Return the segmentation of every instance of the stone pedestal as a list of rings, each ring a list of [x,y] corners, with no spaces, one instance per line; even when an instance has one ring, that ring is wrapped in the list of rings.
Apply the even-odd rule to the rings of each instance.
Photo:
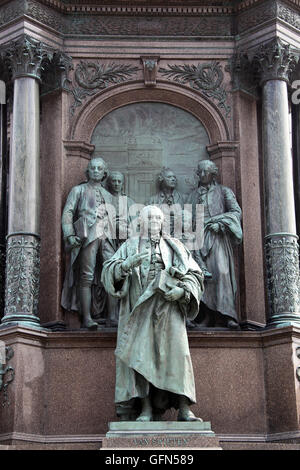
[[[102,450],[112,449],[117,450],[133,449],[146,450],[167,450],[172,449],[183,450],[187,449],[192,450],[223,450],[220,446],[219,440],[211,429],[211,422],[182,422],[168,421],[150,422],[123,421],[119,422],[109,422],[109,430],[102,442]]]

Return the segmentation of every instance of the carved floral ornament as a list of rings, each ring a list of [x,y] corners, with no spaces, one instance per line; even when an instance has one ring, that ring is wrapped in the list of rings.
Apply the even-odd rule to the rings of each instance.
[[[274,234],[266,237],[265,253],[267,269],[267,289],[271,315],[275,315],[287,313],[294,313],[299,312],[300,306],[300,288],[299,265],[299,250],[297,240],[297,236],[290,234]]]
[[[223,85],[224,75],[221,65],[217,62],[203,63],[199,63],[196,65],[172,65],[168,64],[166,68],[159,68],[157,71],[157,64],[159,57],[151,58],[141,57],[143,65],[145,86],[156,86],[157,79],[162,78],[187,86],[200,93],[217,104],[220,109],[224,110],[226,117],[230,116],[231,108],[227,102],[228,94]],[[67,91],[73,95],[74,100],[69,111],[73,115],[77,107],[81,106],[85,99],[110,86],[116,85],[128,81],[137,80],[137,74],[140,69],[130,64],[118,63],[112,63],[104,64],[100,62],[82,61],[76,65],[73,80],[68,79]]]
[[[25,236],[10,237],[8,241],[6,259],[7,259],[6,280],[5,313],[9,315],[19,312],[32,314],[37,316],[38,312],[39,289],[40,261],[39,253],[40,249],[40,241],[36,238],[28,238]]]

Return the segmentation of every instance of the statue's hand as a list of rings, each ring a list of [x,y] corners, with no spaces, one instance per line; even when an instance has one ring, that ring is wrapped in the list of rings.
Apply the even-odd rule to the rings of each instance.
[[[213,223],[209,226],[210,230],[211,230],[217,233],[218,231],[219,233],[220,228],[219,223]]]
[[[122,268],[124,271],[128,271],[132,268],[139,266],[143,261],[144,259],[148,257],[148,253],[147,251],[143,251],[145,252],[138,253],[127,258],[122,264]]]
[[[178,287],[178,286],[173,288],[165,294],[164,295],[165,300],[173,302],[179,300],[184,294],[184,290],[182,287]]]
[[[73,248],[77,247],[81,245],[81,239],[77,236],[73,236],[75,235],[68,237],[68,242],[71,247]]]

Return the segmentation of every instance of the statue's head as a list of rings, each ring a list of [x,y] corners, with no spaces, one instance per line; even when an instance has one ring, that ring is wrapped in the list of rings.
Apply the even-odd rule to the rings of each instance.
[[[89,162],[86,171],[86,176],[88,181],[99,182],[103,181],[107,176],[108,175],[108,171],[106,162],[100,157],[93,157]]]
[[[209,184],[213,181],[214,181],[218,173],[218,168],[215,164],[215,163],[210,160],[202,160],[198,162],[198,164],[196,174],[198,175],[199,179],[199,183],[205,185]]]
[[[121,172],[117,171],[111,171],[109,175],[107,180],[107,184],[108,190],[114,194],[121,194],[124,184],[124,176]]]
[[[158,184],[160,189],[162,190],[166,188],[169,189],[175,189],[175,188],[177,184],[177,178],[175,174],[170,168],[164,167],[158,176]]]
[[[150,233],[149,232],[153,233],[157,233],[161,231],[164,219],[164,215],[160,208],[156,206],[151,205],[144,207],[141,211],[139,215],[139,221],[140,231],[141,235]]]

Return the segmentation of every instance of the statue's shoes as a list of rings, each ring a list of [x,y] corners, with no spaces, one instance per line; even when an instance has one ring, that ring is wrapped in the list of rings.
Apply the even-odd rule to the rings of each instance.
[[[86,321],[82,324],[83,328],[87,328],[89,330],[97,330],[98,326],[98,323],[97,323],[91,319]]]
[[[192,422],[194,421],[203,422],[202,418],[196,417],[192,411],[190,410],[185,411],[179,410],[177,421],[183,421]]]
[[[240,329],[239,324],[234,320],[228,320],[227,325],[228,328],[234,330]]]
[[[148,422],[153,421],[153,418],[152,413],[148,414],[149,413],[141,413],[136,420],[136,421],[141,422]]]

